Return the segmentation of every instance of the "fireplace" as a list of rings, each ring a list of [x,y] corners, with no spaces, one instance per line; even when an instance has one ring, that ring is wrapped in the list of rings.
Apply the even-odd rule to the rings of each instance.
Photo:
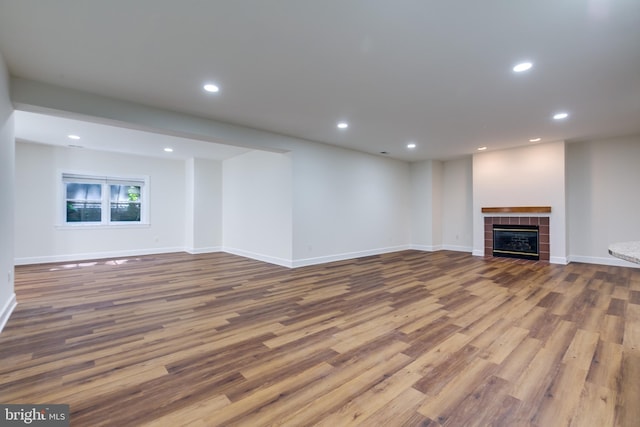
[[[484,217],[484,252],[485,256],[494,256],[493,249],[493,225],[510,226],[538,226],[538,251],[540,261],[550,261],[550,237],[549,216],[487,216]]]
[[[538,260],[540,259],[538,250],[539,244],[539,227],[536,225],[507,225],[493,224],[493,256]]]

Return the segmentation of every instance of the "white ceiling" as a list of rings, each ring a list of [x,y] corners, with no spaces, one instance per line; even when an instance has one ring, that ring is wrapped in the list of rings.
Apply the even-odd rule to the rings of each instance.
[[[388,151],[390,156],[405,160],[444,159],[472,153],[480,146],[496,149],[530,144],[528,139],[541,136],[543,142],[614,136],[640,132],[640,0],[265,0],[185,1],[163,0],[0,0],[0,48],[12,75],[181,112],[374,153]],[[517,75],[510,69],[521,60],[533,61],[533,69]],[[222,88],[218,94],[205,94],[201,88],[205,82],[215,82]],[[568,120],[556,123],[550,117],[561,109],[570,113]],[[340,119],[350,122],[346,131],[335,128]],[[407,142],[416,142],[417,149],[406,150]]]

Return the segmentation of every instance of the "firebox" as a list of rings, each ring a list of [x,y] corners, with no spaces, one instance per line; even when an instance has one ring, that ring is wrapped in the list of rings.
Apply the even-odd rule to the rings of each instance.
[[[538,249],[539,243],[539,227],[536,225],[511,225],[493,224],[493,256],[516,258],[535,260],[539,260],[539,253]]]

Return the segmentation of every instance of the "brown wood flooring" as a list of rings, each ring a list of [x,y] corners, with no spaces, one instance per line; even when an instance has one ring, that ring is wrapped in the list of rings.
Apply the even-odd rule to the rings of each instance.
[[[182,253],[91,262],[16,267],[16,291],[19,304],[0,337],[0,403],[70,403],[72,426],[216,426],[311,425],[334,426],[640,426],[640,269],[581,264],[563,266],[523,261],[474,257],[466,253],[407,251],[291,270],[223,253],[196,255]]]

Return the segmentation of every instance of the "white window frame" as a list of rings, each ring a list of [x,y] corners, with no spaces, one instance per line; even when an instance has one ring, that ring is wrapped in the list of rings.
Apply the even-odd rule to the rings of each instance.
[[[109,175],[98,174],[90,172],[84,172],[63,170],[65,171],[58,171],[58,224],[57,228],[69,229],[86,228],[137,228],[149,226],[149,208],[150,204],[149,195],[149,176],[131,176]],[[101,204],[101,221],[89,222],[67,222],[67,204],[66,183],[70,182],[100,184],[102,185]],[[140,221],[111,221],[110,216],[110,185],[133,185],[141,187],[140,202]]]

